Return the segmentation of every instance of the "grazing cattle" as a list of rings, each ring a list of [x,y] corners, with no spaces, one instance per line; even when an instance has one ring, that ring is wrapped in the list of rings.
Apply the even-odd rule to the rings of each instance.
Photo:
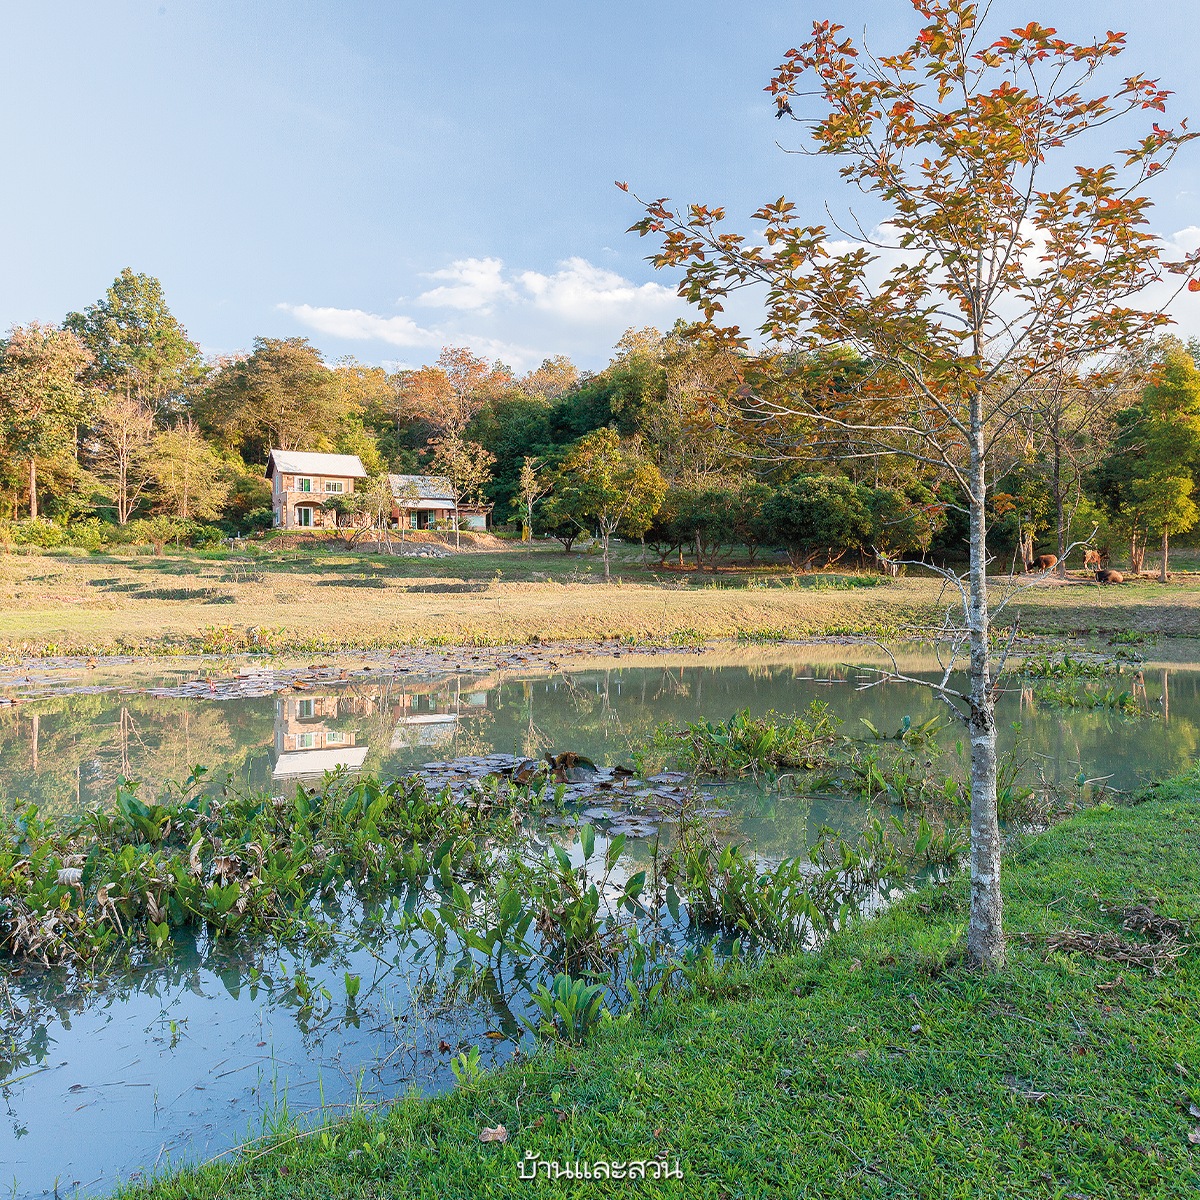
[[[1124,576],[1120,571],[1111,569],[1096,569],[1095,574],[1098,583],[1109,584],[1119,584],[1124,582]]]
[[[1102,557],[1100,551],[1092,549],[1084,549],[1084,567],[1087,568],[1099,569],[1102,564]]]
[[[1041,571],[1045,572],[1053,569],[1058,564],[1058,557],[1052,554],[1047,554],[1036,557],[1035,562],[1025,563],[1027,572]]]

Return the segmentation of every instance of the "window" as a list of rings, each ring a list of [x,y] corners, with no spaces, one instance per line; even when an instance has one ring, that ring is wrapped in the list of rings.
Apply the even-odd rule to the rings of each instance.
[[[324,491],[327,493],[343,493],[345,489],[343,481],[326,479],[324,483]]]
[[[310,477],[297,477],[296,482],[296,490],[307,493],[313,491],[313,479]]]
[[[314,732],[305,733],[299,734],[297,738],[297,748],[302,750],[305,749],[312,749],[317,747],[318,734]]]
[[[326,733],[326,745],[342,745],[346,744],[348,740],[347,735],[341,732],[330,731]]]
[[[296,713],[298,719],[306,719],[314,717],[315,713],[315,700],[310,698],[297,701],[297,708]]]
[[[296,508],[296,522],[298,526],[306,528],[312,527],[313,523],[313,508],[304,506]]]

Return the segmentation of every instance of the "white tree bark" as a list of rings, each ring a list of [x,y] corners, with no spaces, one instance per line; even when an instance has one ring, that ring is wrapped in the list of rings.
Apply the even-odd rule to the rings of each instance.
[[[970,872],[971,906],[967,940],[969,958],[980,967],[999,966],[1004,960],[1001,883],[1001,843],[998,823],[996,723],[989,654],[990,615],[987,590],[986,501],[986,466],[982,396],[977,390],[971,400],[970,515],[970,560],[966,613],[969,636],[969,733],[971,745],[970,800],[972,834]]]

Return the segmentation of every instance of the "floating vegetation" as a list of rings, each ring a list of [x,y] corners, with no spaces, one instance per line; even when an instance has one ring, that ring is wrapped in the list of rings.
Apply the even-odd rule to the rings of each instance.
[[[1078,682],[1043,682],[1033,688],[1033,698],[1044,704],[1059,708],[1082,709],[1094,711],[1103,710],[1127,716],[1138,717],[1148,715],[1148,711],[1132,690],[1110,686],[1102,690],[1093,690]]]
[[[1120,674],[1130,666],[1140,665],[1140,659],[1136,654],[1123,650],[1113,654],[1089,654],[1082,656],[1073,656],[1067,652],[1057,653],[1041,653],[1027,656],[1016,665],[1015,672],[1026,678],[1075,680],[1108,678]]]
[[[744,709],[725,722],[700,721],[679,726],[659,725],[649,745],[634,755],[640,766],[665,753],[678,768],[693,775],[725,778],[760,774],[773,777],[783,770],[796,769],[814,770],[830,764],[830,750],[840,741],[837,729],[841,723],[823,702],[813,701],[804,715],[783,716],[773,711],[756,718]]]

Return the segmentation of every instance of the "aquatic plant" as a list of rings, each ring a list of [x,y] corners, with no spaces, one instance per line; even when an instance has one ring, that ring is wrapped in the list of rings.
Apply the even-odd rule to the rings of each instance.
[[[201,790],[206,772],[198,767],[184,784],[156,800],[142,800],[138,784],[121,778],[112,811],[93,810],[73,821],[48,821],[31,805],[0,824],[0,954],[48,963],[92,956],[128,940],[147,942],[151,948],[165,948],[176,928],[196,928],[214,936],[261,932],[300,932],[311,923],[313,902],[333,902],[344,887],[361,896],[418,883],[433,871],[454,871],[468,877],[479,872],[480,833],[499,839],[516,832],[506,809],[493,809],[497,798],[482,792],[472,809],[454,801],[447,790],[434,794],[417,778],[389,783],[331,775],[320,788],[298,787],[292,797],[249,792],[206,795]]]
[[[572,977],[564,973],[557,973],[549,984],[540,983],[529,999],[541,1015],[536,1022],[525,1020],[524,1024],[534,1033],[557,1040],[577,1043],[586,1041],[605,1019],[611,1018],[611,1013],[605,1003],[605,989],[603,985]]]
[[[644,766],[654,752],[666,752],[679,769],[696,775],[730,777],[748,774],[772,776],[789,769],[812,770],[830,764],[829,750],[838,740],[837,730],[841,723],[823,702],[813,701],[803,715],[782,716],[773,710],[761,717],[752,717],[748,710],[742,710],[724,722],[698,721],[680,726],[660,725],[647,746],[635,754],[635,762]]]

